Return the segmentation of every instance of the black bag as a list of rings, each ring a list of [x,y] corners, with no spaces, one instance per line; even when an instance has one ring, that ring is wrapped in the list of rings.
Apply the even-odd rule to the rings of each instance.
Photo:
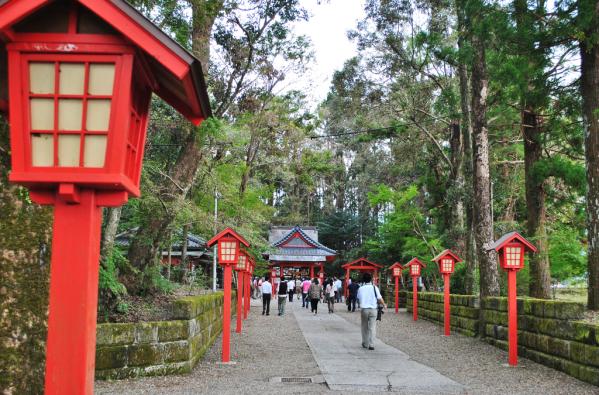
[[[373,291],[375,296],[375,300],[377,300],[377,315],[376,319],[377,321],[381,321],[382,319],[382,315],[384,314],[383,307],[378,303],[378,299],[376,295],[376,289],[374,283],[373,284]]]

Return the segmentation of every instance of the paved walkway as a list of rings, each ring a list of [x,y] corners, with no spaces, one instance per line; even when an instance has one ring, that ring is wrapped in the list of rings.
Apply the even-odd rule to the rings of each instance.
[[[411,360],[407,354],[378,340],[375,343],[375,350],[362,349],[360,328],[335,314],[329,314],[326,310],[318,315],[309,314],[296,308],[294,314],[329,388],[333,390],[353,391],[391,391],[412,394],[421,394],[442,393],[447,394],[464,393],[464,387],[429,367]],[[337,304],[338,308],[345,306]]]
[[[111,382],[96,382],[96,394],[176,395],[181,394],[328,394],[333,393],[346,394],[364,391],[380,393],[425,394],[539,394],[599,394],[599,388],[584,383],[562,373],[521,358],[518,368],[506,368],[507,353],[478,340],[456,334],[449,337],[442,336],[442,327],[420,320],[415,323],[405,311],[396,316],[389,310],[377,328],[377,340],[374,351],[364,350],[360,344],[359,312],[348,313],[343,304],[336,304],[336,314],[327,314],[326,305],[319,304],[320,311],[317,317],[301,307],[301,302],[287,303],[287,314],[281,318],[276,315],[277,303],[273,302],[270,316],[261,316],[260,301],[252,300],[252,312],[244,323],[243,333],[238,335],[233,331],[231,335],[231,355],[236,365],[219,365],[221,343],[220,338],[190,375],[142,378]],[[311,379],[311,383],[292,382],[302,377]],[[291,382],[281,382],[281,378],[290,378]]]

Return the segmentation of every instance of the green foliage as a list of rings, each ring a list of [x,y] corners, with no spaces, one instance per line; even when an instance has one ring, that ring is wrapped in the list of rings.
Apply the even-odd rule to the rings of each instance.
[[[549,255],[551,264],[551,277],[559,281],[562,281],[574,277],[584,275],[586,268],[586,250],[577,232],[570,228],[564,227],[553,231],[550,235]]]

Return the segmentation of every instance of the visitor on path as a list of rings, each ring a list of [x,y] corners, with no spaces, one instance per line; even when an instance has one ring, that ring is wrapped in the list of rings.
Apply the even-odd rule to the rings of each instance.
[[[335,302],[340,303],[342,302],[342,289],[343,287],[341,279],[335,278],[334,284],[335,290]]]
[[[264,281],[264,278],[262,277],[258,278],[257,276],[256,279],[256,283],[255,292],[256,290],[255,298],[261,298],[262,296],[261,288]]]
[[[281,281],[278,290],[278,315],[280,316],[284,315],[287,296],[288,283],[285,280]]]
[[[300,300],[302,292],[302,282],[298,276],[295,280],[295,292],[297,296],[297,300]]]
[[[322,287],[319,283],[319,279],[315,278],[314,277],[308,291],[310,300],[311,310],[316,316],[318,304],[322,297],[323,291]]]
[[[267,278],[261,283],[262,302],[263,308],[262,315],[267,315],[268,317],[270,310],[270,305],[272,290],[272,286],[267,276]]]
[[[348,311],[355,312],[358,293],[360,286],[357,281],[351,281],[348,287],[348,296],[347,303]]]
[[[325,290],[325,297],[327,302],[328,310],[329,314],[334,313],[334,305],[336,297],[336,288],[333,280],[331,278],[327,283]]]
[[[364,284],[358,290],[357,297],[360,303],[361,311],[361,323],[362,347],[374,350],[374,342],[376,334],[376,326],[377,308],[379,304],[386,307],[385,303],[379,290],[372,282],[372,277],[370,273],[364,273],[362,278]]]
[[[302,307],[308,308],[309,302],[309,290],[311,286],[312,282],[307,278],[306,277],[302,283]]]
[[[287,283],[287,290],[289,298],[289,302],[293,302],[293,296],[295,292],[295,283],[293,279],[291,278],[290,278]]]

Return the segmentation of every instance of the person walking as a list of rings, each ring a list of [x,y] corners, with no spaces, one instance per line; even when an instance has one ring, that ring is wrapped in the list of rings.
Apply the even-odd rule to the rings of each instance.
[[[268,317],[270,310],[270,305],[272,290],[272,285],[269,281],[268,277],[262,282],[261,286],[262,302],[263,312],[262,310],[262,315],[267,315]]]
[[[280,316],[284,315],[287,296],[287,290],[288,284],[285,280],[281,281],[278,290],[278,315]]]
[[[335,291],[335,302],[340,303],[342,302],[342,282],[340,279],[336,278],[335,279],[334,283]]]
[[[302,307],[304,307],[307,309],[310,302],[309,297],[309,290],[312,283],[308,278],[305,278],[303,282],[302,283]]]
[[[287,291],[289,299],[289,302],[293,302],[293,296],[295,292],[295,283],[293,279],[291,278],[290,278],[287,283]]]
[[[348,287],[348,292],[347,303],[348,311],[355,312],[356,308],[356,304],[358,292],[360,286],[357,281],[350,281],[350,283]]]
[[[325,291],[325,297],[327,302],[328,310],[329,314],[334,313],[334,306],[336,295],[336,290],[334,282],[332,279],[329,279],[326,286]]]
[[[322,297],[323,291],[322,287],[319,283],[318,279],[314,277],[308,291],[311,306],[311,310],[316,316],[317,312],[318,304]]]
[[[386,306],[379,289],[372,282],[372,277],[370,273],[364,273],[362,278],[364,284],[358,289],[357,298],[359,300],[361,309],[361,325],[362,347],[370,350],[374,350],[374,342],[376,334],[376,321],[378,305]]]
[[[295,280],[295,291],[297,300],[300,300],[302,292],[301,293],[301,288],[302,282],[298,276]]]

